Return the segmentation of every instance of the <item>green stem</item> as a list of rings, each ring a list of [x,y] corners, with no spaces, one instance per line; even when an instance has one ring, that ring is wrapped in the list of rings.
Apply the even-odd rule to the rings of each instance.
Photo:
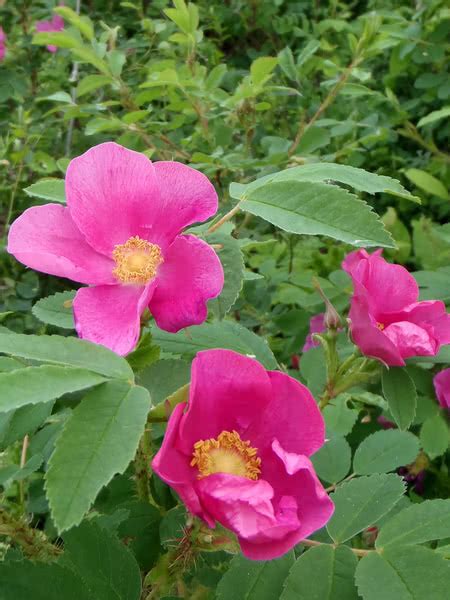
[[[336,549],[337,545],[324,543],[314,540],[305,539],[299,543],[307,547],[326,546],[331,546]],[[368,550],[349,547],[354,554],[358,556],[363,557],[369,554],[375,550]]]

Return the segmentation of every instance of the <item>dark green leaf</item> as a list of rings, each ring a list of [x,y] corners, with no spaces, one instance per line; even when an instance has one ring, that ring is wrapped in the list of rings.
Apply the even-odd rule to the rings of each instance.
[[[353,469],[355,473],[362,475],[367,475],[375,473],[384,473],[392,471],[398,467],[412,463],[419,453],[419,443],[417,437],[411,433],[390,429],[391,430],[378,431],[367,437],[360,445],[355,453],[353,464]]]
[[[384,396],[388,403],[390,411],[398,427],[403,430],[408,428],[414,419],[416,409],[417,395],[414,383],[404,368],[398,367],[392,367],[389,369],[384,369],[382,375],[382,387]]]
[[[313,455],[311,459],[318,476],[323,480],[330,483],[336,483],[342,480],[349,472],[351,464],[351,450],[347,441],[342,437],[334,437],[327,441],[321,449]]]
[[[76,291],[66,291],[49,296],[40,300],[33,306],[32,311],[35,316],[42,322],[66,329],[75,329],[73,314],[72,304]]]

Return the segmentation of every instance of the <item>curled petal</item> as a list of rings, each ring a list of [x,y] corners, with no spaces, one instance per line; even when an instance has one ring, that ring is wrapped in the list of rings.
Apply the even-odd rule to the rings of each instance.
[[[165,253],[163,263],[160,267],[157,278],[157,287],[149,305],[150,310],[160,328],[170,332],[176,332],[185,327],[203,323],[207,316],[207,301],[218,296],[222,289],[224,280],[223,269],[219,259],[213,249],[205,242],[191,235],[177,237]]]
[[[89,287],[78,290],[73,303],[76,330],[80,338],[86,339],[92,342],[106,346],[118,354],[125,355],[132,351],[136,346],[140,332],[140,317],[148,302],[149,298],[153,292],[154,284],[152,283],[147,286],[117,285]]]
[[[9,233],[7,250],[18,260],[30,268],[49,274],[67,278],[81,283],[92,284],[108,284],[116,282],[112,273],[114,266],[113,261],[98,253],[90,247],[83,236],[74,223],[67,207],[55,204],[47,204],[27,209],[12,225]]]

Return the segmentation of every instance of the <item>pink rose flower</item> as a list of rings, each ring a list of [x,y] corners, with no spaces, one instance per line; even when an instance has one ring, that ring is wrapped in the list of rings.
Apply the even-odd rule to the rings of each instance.
[[[63,18],[59,15],[54,15],[52,19],[48,21],[38,21],[36,24],[36,28],[37,32],[58,32],[63,30],[64,26],[64,22]],[[54,53],[57,51],[57,47],[53,45],[47,45],[46,47],[50,52]]]
[[[265,370],[257,361],[228,350],[219,349],[200,352],[193,362],[189,402],[177,405],[170,418],[163,443],[152,464],[154,471],[178,493],[190,512],[204,521],[213,529],[216,521],[237,535],[243,554],[251,559],[268,560],[282,555],[303,539],[325,525],[333,513],[334,506],[321,484],[308,457],[324,444],[324,421],[310,392],[306,387],[284,373]]]
[[[343,262],[343,269],[352,277],[354,289],[349,316],[352,336],[354,341],[365,355],[378,359],[390,366],[404,366],[406,358],[417,356],[434,356],[439,352],[441,345],[450,343],[450,315],[446,313],[445,303],[438,301],[426,301],[418,302],[419,291],[417,283],[410,273],[402,266],[389,263],[383,259],[379,250],[370,255],[364,250],[359,250],[349,254]]]
[[[306,338],[302,351],[304,353],[311,349],[311,348],[319,346],[319,342],[313,340],[312,335],[316,333],[323,333],[326,329],[325,323],[324,321],[325,317],[325,313],[321,313],[314,316],[310,319],[309,333]]]
[[[0,25],[0,62],[4,60],[6,52],[6,35],[3,29]]]
[[[450,409],[450,368],[448,368],[443,370],[436,374],[433,380],[435,390],[438,401],[442,408],[446,409]]]
[[[214,187],[201,172],[177,162],[152,162],[144,155],[108,141],[96,146],[70,162],[66,176],[67,207],[57,204],[49,204],[28,208],[13,224],[9,232],[8,251],[24,264],[36,270],[91,285],[78,290],[73,304],[76,328],[80,337],[108,347],[119,354],[125,355],[135,347],[140,331],[140,316],[148,306],[159,327],[170,332],[203,322],[207,315],[207,300],[218,296],[223,286],[223,269],[215,252],[208,244],[192,235],[180,235],[183,228],[213,216],[217,210],[218,200]]]

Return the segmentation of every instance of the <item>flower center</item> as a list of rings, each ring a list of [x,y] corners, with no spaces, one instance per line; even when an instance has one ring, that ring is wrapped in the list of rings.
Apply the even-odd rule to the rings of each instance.
[[[376,325],[379,330],[382,331],[385,329],[385,325],[383,323],[379,322],[378,321]]]
[[[200,440],[194,444],[193,458],[190,464],[197,467],[199,471],[199,479],[215,473],[227,473],[244,477],[257,481],[260,471],[261,459],[257,457],[257,449],[252,447],[249,441],[242,441],[237,432],[222,431],[217,438],[213,438],[206,440]]]
[[[128,239],[125,244],[116,245],[112,255],[116,265],[113,271],[113,275],[122,283],[145,284],[152,280],[155,276],[159,266],[163,261],[161,248],[157,245],[141,239],[137,235]]]

